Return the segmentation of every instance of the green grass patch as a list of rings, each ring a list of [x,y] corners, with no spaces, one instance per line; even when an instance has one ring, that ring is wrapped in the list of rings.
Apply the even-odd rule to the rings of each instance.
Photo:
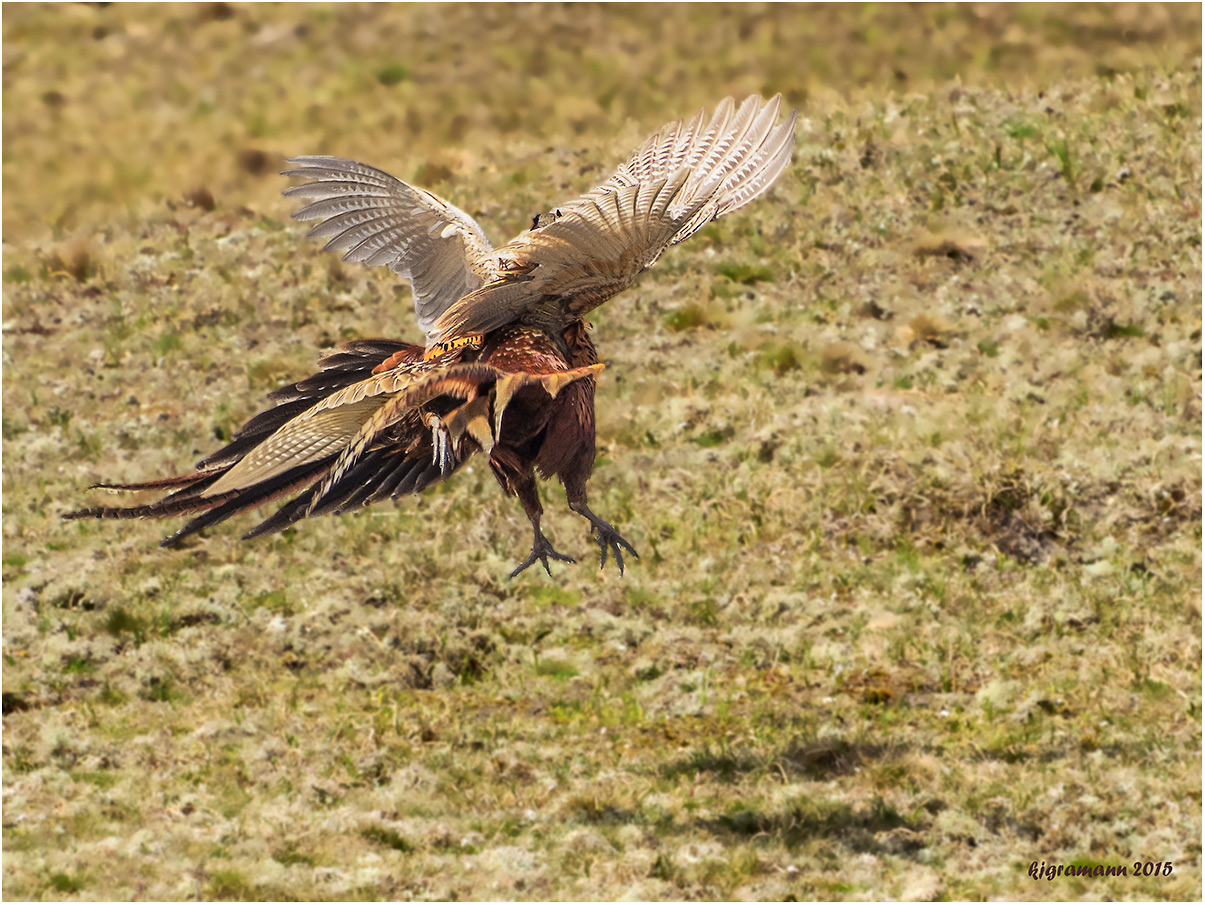
[[[570,663],[554,658],[537,657],[534,664],[534,672],[537,676],[553,678],[561,682],[579,675],[579,671]]]
[[[1201,497],[1200,6],[584,5],[570,7],[19,4],[5,8],[4,273],[4,896],[8,899],[549,900],[1033,899],[1030,860],[1071,864],[1111,851],[1177,859],[1172,874],[1136,886],[1076,877],[1073,898],[1199,900]],[[528,520],[479,455],[431,490],[241,542],[269,505],[160,549],[180,520],[62,521],[67,509],[149,499],[86,488],[188,472],[342,340],[381,337],[420,341],[408,285],[387,267],[344,262],[296,222],[277,171],[288,154],[345,154],[437,192],[478,221],[495,247],[605,178],[654,130],[726,95],[758,90],[799,110],[795,156],[782,183],[668,251],[633,287],[589,314],[600,359],[590,505],[641,552],[599,570],[596,547],[554,478],[542,487],[545,533],[580,561],[507,578],[530,544]]]
[[[415,850],[413,845],[408,842],[397,832],[381,826],[372,826],[361,830],[361,836],[370,842],[402,853],[409,853]]]
[[[771,282],[774,278],[773,274],[767,266],[755,265],[740,262],[721,264],[715,269],[734,283],[747,286],[753,285],[759,282]]]
[[[388,87],[392,87],[410,79],[412,75],[410,69],[401,64],[394,63],[386,66],[379,70],[376,77],[378,82],[382,85]]]
[[[692,303],[681,308],[668,312],[664,317],[664,324],[670,331],[679,332],[705,326],[707,325],[709,318],[707,310],[699,305]]]

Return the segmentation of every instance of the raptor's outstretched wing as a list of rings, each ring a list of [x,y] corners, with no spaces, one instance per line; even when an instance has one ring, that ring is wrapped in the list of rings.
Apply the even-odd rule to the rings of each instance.
[[[768,189],[788,165],[793,148],[796,111],[779,125],[780,95],[767,102],[753,95],[737,106],[731,98],[722,101],[706,125],[702,109],[690,121],[671,123],[649,138],[606,182],[559,208],[559,216],[491,252],[493,271],[484,285],[450,306],[428,331],[431,342],[446,342],[467,334],[484,333],[516,320],[553,324],[584,314],[629,286],[640,272],[651,267],[670,246],[686,239],[707,223],[746,204]]]
[[[285,196],[314,200],[292,214],[295,220],[322,220],[308,235],[329,238],[326,249],[347,249],[343,260],[384,265],[411,281],[419,326],[426,334],[440,315],[458,299],[480,287],[489,273],[486,259],[492,248],[480,226],[467,214],[433,194],[411,186],[371,166],[337,157],[309,156],[289,159],[298,166],[282,174],[312,180],[284,191]]]
[[[670,244],[682,243],[704,225],[750,202],[772,186],[790,160],[794,145],[797,111],[792,111],[787,120],[775,127],[781,106],[780,94],[765,102],[754,94],[737,106],[730,96],[719,103],[710,121],[704,126],[705,109],[700,109],[691,120],[671,122],[645,141],[610,178],[584,196],[583,201],[631,186],[667,178],[683,167],[693,174],[690,182],[691,194],[709,194],[708,203],[678,230]]]

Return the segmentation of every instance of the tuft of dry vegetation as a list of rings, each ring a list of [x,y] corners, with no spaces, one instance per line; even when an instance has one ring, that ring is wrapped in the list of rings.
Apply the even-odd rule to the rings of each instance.
[[[1192,899],[1201,897],[1201,23],[1199,6],[246,6],[220,4],[6,6],[4,18],[3,291],[3,891],[6,899]],[[793,171],[764,199],[670,252],[636,288],[596,312],[593,336],[609,366],[598,385],[599,451],[592,498],[641,551],[625,577],[595,571],[581,521],[549,501],[548,535],[581,564],[506,580],[528,536],[521,512],[479,463],[426,496],[240,543],[250,516],[168,552],[156,548],[167,524],[60,522],[96,479],[136,480],[186,469],[263,406],[266,392],[309,371],[320,349],[356,335],[415,338],[408,291],[389,274],[341,264],[291,226],[277,171],[285,155],[328,152],[362,159],[439,192],[505,239],[538,212],[600,180],[652,129],[730,94],[781,92],[803,112]],[[1129,876],[1032,879],[1029,864],[1127,866]]]

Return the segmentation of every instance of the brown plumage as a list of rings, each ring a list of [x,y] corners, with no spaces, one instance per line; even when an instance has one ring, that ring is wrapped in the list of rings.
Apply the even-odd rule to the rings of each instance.
[[[293,216],[321,221],[309,235],[331,237],[326,248],[347,249],[344,260],[387,265],[412,283],[416,315],[428,341],[426,347],[387,339],[349,342],[319,361],[319,373],[270,395],[278,404],[250,420],[226,447],[201,461],[193,474],[144,483],[95,485],[114,490],[169,490],[150,506],[89,508],[67,513],[64,518],[123,518],[194,517],[165,546],[244,510],[297,494],[245,537],[276,532],[307,516],[350,511],[388,497],[418,492],[447,477],[475,452],[484,452],[503,491],[518,496],[533,527],[533,549],[512,576],[538,561],[549,571],[549,558],[571,562],[543,536],[535,475],[562,480],[570,508],[588,520],[604,566],[610,550],[623,574],[622,551],[637,555],[631,544],[587,506],[586,484],[594,462],[594,389],[600,365],[582,316],[626,288],[670,247],[767,190],[790,161],[796,113],[777,125],[780,98],[764,103],[754,95],[738,106],[727,98],[705,125],[703,110],[688,122],[671,123],[649,139],[607,181],[581,197],[533,218],[531,229],[495,250],[469,215],[438,198],[366,165],[334,157],[300,157],[286,174],[311,180],[285,191],[286,196],[312,199]]]

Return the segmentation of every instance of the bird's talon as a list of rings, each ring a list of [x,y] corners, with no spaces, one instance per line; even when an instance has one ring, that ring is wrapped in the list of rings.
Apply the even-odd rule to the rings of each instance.
[[[573,557],[560,553],[553,548],[551,544],[542,533],[537,533],[533,541],[532,551],[528,558],[518,565],[509,576],[513,579],[537,561],[541,563],[551,578],[551,572],[548,558],[571,564],[577,562]]]
[[[432,461],[440,470],[441,474],[446,478],[456,466],[456,454],[446,424],[436,415],[432,413],[425,417],[427,425],[431,431],[432,439]]]
[[[640,557],[632,546],[614,527],[600,519],[593,524],[592,533],[600,549],[600,570],[605,567],[609,547],[613,555],[621,576],[623,576],[625,568],[621,547],[637,559]]]

